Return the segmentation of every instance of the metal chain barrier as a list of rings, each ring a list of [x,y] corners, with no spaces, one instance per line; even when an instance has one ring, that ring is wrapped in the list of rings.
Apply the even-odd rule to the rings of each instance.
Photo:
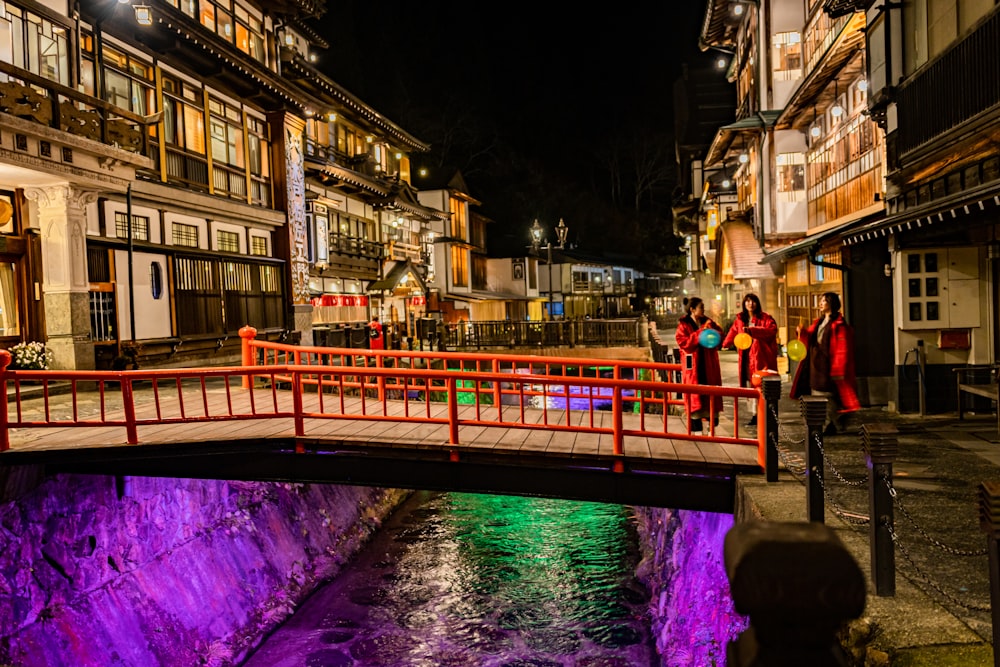
[[[799,440],[793,439],[782,426],[776,410],[774,406],[771,406],[771,413],[778,425],[779,434],[780,438],[787,440],[790,444],[798,446],[806,443],[806,437]]]
[[[844,484],[851,487],[862,487],[868,483],[869,477],[867,472],[861,479],[854,481],[849,480],[845,478],[833,463],[824,450],[822,443],[822,439],[818,433],[815,437],[816,443],[823,458],[825,464],[837,479]]]
[[[898,493],[888,478],[882,477],[881,480],[888,488],[890,495],[893,499],[894,505],[899,511],[913,526],[921,536],[934,546],[952,555],[959,556],[986,556],[989,551],[985,548],[978,550],[965,550],[952,547],[941,542],[929,535],[914,519],[901,503],[898,496]]]
[[[886,525],[887,529],[896,548],[913,569],[913,573],[919,581],[934,589],[940,595],[955,605],[971,611],[986,612],[991,612],[992,606],[965,603],[952,594],[946,591],[921,570],[902,544],[891,525]]]
[[[870,519],[866,514],[859,512],[851,512],[845,508],[832,497],[823,477],[821,475],[819,479],[821,487],[828,502],[831,510],[840,519],[853,526],[861,526],[870,524]]]
[[[793,474],[798,481],[805,484],[805,480],[806,470],[804,462],[800,457],[793,453],[780,447],[776,447],[779,459],[785,466],[788,471]]]

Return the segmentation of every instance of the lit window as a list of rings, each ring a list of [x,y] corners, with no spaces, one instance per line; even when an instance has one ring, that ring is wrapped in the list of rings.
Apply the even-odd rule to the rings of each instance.
[[[224,252],[233,252],[235,253],[240,251],[239,242],[239,234],[235,232],[221,230],[217,230],[217,235],[216,239],[217,243],[217,250]]]

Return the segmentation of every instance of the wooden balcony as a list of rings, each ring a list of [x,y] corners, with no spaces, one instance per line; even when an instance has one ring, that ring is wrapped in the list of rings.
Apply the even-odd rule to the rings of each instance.
[[[0,73],[7,75],[7,81],[0,81],[0,111],[45,126],[131,152],[146,155],[148,150],[147,135],[143,130],[145,119],[141,116],[84,93],[0,61]]]
[[[898,90],[897,105],[899,123],[896,141],[896,151],[902,156],[943,135],[992,108],[1000,104],[1000,12],[996,12],[971,33],[903,83]]]

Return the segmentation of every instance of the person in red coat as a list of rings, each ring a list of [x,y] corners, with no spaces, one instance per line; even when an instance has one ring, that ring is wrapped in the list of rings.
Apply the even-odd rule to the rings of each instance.
[[[687,315],[679,320],[676,331],[676,342],[681,351],[682,383],[721,386],[722,380],[717,347],[707,348],[700,344],[700,335],[707,329],[713,329],[721,336],[724,332],[720,326],[705,315],[704,301],[697,297],[684,300]],[[718,424],[718,415],[722,408],[722,398],[696,394],[684,393],[685,406],[691,423],[690,429],[692,433],[702,431],[702,419],[712,419],[714,424]]]
[[[791,386],[791,399],[806,395],[822,396],[828,398],[826,422],[824,428],[824,435],[836,435],[838,427],[843,430],[843,417],[848,413],[859,410],[861,406],[857,394],[854,361],[854,331],[840,312],[841,304],[839,295],[828,291],[820,299],[821,316],[806,329],[799,326],[797,330],[798,339],[807,346],[807,357],[799,364]]]
[[[378,316],[373,316],[371,321],[368,326],[370,343],[370,349],[377,350],[381,350],[385,349],[383,330],[383,328],[379,320]]]
[[[739,385],[745,387],[751,386],[751,378],[755,372],[766,370],[776,371],[778,351],[777,338],[777,323],[771,315],[763,311],[759,297],[751,292],[744,296],[742,304],[742,311],[738,314],[722,344],[723,349],[732,346],[737,335],[744,332],[752,338],[750,348],[738,350],[739,372]],[[757,401],[751,399],[749,403],[752,416],[747,426],[757,425],[756,409]]]

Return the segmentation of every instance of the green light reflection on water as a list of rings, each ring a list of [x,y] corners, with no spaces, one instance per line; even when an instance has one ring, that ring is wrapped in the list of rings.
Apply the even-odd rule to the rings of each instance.
[[[627,508],[617,505],[546,499],[466,494],[450,494],[449,514],[457,549],[452,591],[458,595],[489,596],[499,602],[498,607],[508,604],[516,615],[536,616],[538,621],[556,616],[579,622],[599,622],[625,618],[631,615],[624,601],[638,602],[636,592],[626,586],[632,581],[636,558],[636,539],[630,523]],[[532,623],[530,617],[521,622]]]

